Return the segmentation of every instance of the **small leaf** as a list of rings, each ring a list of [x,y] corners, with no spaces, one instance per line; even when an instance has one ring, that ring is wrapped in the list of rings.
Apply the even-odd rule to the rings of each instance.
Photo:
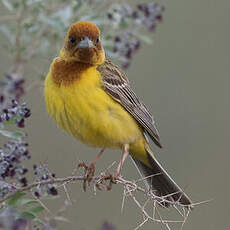
[[[28,211],[34,214],[41,212],[44,210],[44,207],[40,206],[42,205],[38,205],[33,207],[32,206],[29,210],[28,208]]]
[[[22,206],[31,205],[35,204],[33,205],[36,205],[40,203],[36,200],[34,199],[24,198],[20,200],[20,205]]]
[[[11,119],[7,121],[4,121],[4,125],[6,126],[13,125],[15,124],[15,120],[13,119]]]
[[[40,212],[44,210],[44,206],[43,208],[38,201],[34,199],[33,199],[24,198],[20,200],[20,206],[22,206],[24,210],[26,209],[27,211],[32,213],[34,214]]]
[[[43,225],[45,225],[45,224],[42,220],[37,217],[34,219],[33,220],[33,221]]]
[[[6,137],[14,139],[18,139],[17,140],[22,138],[26,136],[25,135],[23,132],[18,131],[14,131],[0,130],[0,134],[1,134]]]
[[[13,11],[13,7],[11,3],[7,0],[2,0],[3,5],[10,11]]]
[[[134,32],[133,34],[142,41],[146,43],[147,44],[151,45],[153,43],[153,39],[152,39],[148,36],[142,33],[138,32]]]
[[[24,192],[19,192],[17,193],[6,201],[8,205],[13,206],[15,206],[22,197],[26,195],[26,193]]]
[[[21,215],[23,217],[27,219],[33,220],[36,219],[36,215],[33,214],[33,213],[25,211],[26,212],[22,212]]]
[[[55,216],[54,219],[60,221],[70,223],[70,222],[71,221],[66,218],[62,216]]]
[[[14,117],[8,120],[9,121],[4,121],[4,125],[6,126],[10,125],[14,125],[15,123],[15,119],[19,118],[19,116],[15,116],[17,117]]]

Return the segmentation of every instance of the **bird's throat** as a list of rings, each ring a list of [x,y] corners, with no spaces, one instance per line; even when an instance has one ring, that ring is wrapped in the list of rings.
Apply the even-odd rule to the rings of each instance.
[[[82,73],[92,66],[92,65],[84,63],[73,61],[68,62],[63,59],[63,58],[58,57],[56,58],[55,58],[51,66],[51,72],[52,78],[55,83],[56,84],[60,86],[60,85],[67,86],[80,79],[82,75]]]

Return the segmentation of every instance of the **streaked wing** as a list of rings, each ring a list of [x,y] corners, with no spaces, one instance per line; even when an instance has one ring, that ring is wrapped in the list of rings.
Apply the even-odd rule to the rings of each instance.
[[[109,60],[106,60],[104,64],[100,65],[97,69],[101,74],[103,78],[103,82],[105,91],[124,107],[135,119],[141,126],[150,136],[154,142],[157,146],[162,147],[160,143],[159,134],[156,128],[155,123],[153,117],[146,107],[138,98],[132,90],[129,83],[128,79],[119,69],[119,67],[114,64]]]

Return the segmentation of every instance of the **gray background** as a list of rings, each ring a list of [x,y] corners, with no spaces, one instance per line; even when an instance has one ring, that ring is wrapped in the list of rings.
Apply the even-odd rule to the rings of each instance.
[[[202,0],[185,1],[181,0],[173,1],[161,1],[166,7],[163,24],[157,29],[152,46],[143,46],[139,53],[135,57],[131,67],[127,72],[132,85],[136,92],[150,108],[157,122],[164,148],[160,150],[153,146],[158,158],[172,176],[189,194],[194,202],[213,199],[210,203],[197,206],[183,228],[187,230],[202,229],[228,229],[227,223],[229,219],[229,154],[229,87],[230,83],[229,76],[230,51],[229,47],[230,35],[229,27],[230,19],[229,13],[230,7],[230,1]],[[25,99],[32,109],[33,116],[29,119],[27,123],[32,161],[37,162],[48,162],[50,169],[60,176],[70,175],[76,164],[76,154],[80,160],[89,162],[99,150],[90,148],[85,146],[58,129],[46,112],[44,102],[42,89],[38,88],[29,92]],[[75,202],[64,214],[71,222],[58,225],[63,229],[96,229],[105,219],[111,222],[119,229],[134,229],[141,221],[141,216],[139,211],[130,199],[126,201],[123,214],[121,212],[122,188],[116,185],[111,192],[99,192],[94,197],[92,189],[84,193],[79,183],[68,187],[72,198]],[[107,150],[97,166],[97,171],[104,169],[115,160],[120,158],[120,152]],[[123,174],[127,179],[135,179],[139,177],[134,168],[129,161],[124,167]],[[47,201],[54,212],[64,204],[62,200]],[[6,71],[7,59],[3,51],[1,55],[1,73]],[[41,69],[44,75],[47,71],[47,60],[34,67]],[[146,224],[142,229],[162,229],[160,225],[154,224]],[[39,75],[29,72],[28,85],[36,80]],[[48,62],[52,60],[50,56]]]

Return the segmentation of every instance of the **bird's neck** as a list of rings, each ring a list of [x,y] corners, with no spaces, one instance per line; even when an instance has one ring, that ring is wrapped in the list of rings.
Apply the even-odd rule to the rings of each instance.
[[[94,67],[90,64],[83,63],[75,61],[67,61],[60,57],[56,57],[58,58],[55,58],[51,66],[51,68],[50,70],[52,78],[55,83],[60,86],[61,85],[67,86],[80,79],[82,75],[83,72],[90,68],[92,68]]]

